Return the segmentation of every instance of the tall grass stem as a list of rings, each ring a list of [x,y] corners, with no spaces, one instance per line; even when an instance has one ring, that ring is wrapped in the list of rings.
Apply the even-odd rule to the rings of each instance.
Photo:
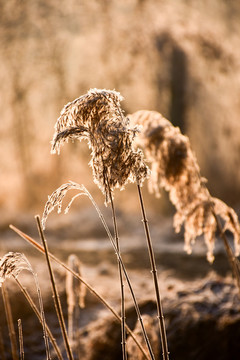
[[[0,328],[0,357],[2,360],[6,360],[5,351],[3,338],[2,333],[1,326]]]
[[[219,231],[221,237],[224,243],[224,245],[228,260],[232,269],[232,272],[236,280],[237,286],[239,293],[239,297],[240,295],[240,273],[239,262],[237,258],[235,257],[227,239],[225,232],[224,232],[221,224],[214,210],[212,210],[213,215],[216,221],[217,227]]]
[[[126,320],[125,313],[125,303],[124,284],[123,280],[122,267],[120,262],[118,258],[119,278],[120,278],[121,294],[121,319],[122,319],[121,323],[122,343],[122,348],[123,360],[127,360],[126,341],[126,333],[125,324]],[[111,205],[113,222],[114,230],[115,241],[116,245],[119,255],[120,255],[120,249],[119,238],[117,222],[114,204],[112,196],[111,190],[108,183],[108,188],[110,201]]]
[[[15,277],[14,278],[15,280],[20,289],[37,317],[42,326],[43,326],[42,314],[41,313],[38,309],[33,300],[28,292],[22,285],[20,281]],[[46,328],[46,332],[55,350],[57,355],[60,360],[63,360],[63,357],[59,348],[54,337],[53,336],[47,324],[45,324]]]
[[[64,321],[64,319],[61,305],[59,295],[57,289],[55,280],[50,261],[48,250],[47,242],[45,238],[41,224],[40,218],[37,214],[36,219],[37,223],[40,237],[45,251],[45,254],[49,272],[52,288],[55,306],[59,322],[59,323],[62,333],[67,354],[69,360],[74,360],[72,352],[70,346]]]
[[[159,323],[160,332],[162,347],[163,359],[165,360],[169,360],[169,357],[167,339],[165,325],[164,317],[162,307],[160,294],[158,282],[156,265],[153,247],[152,244],[150,233],[148,222],[146,215],[143,199],[140,185],[139,184],[137,185],[140,203],[143,218],[143,222],[147,243],[148,245],[149,255],[151,266],[151,272],[152,272],[155,289],[156,297],[157,310]]]
[[[18,325],[19,341],[19,348],[20,356],[20,360],[24,360],[24,352],[23,339],[22,324],[21,319],[18,319]]]
[[[93,295],[97,297],[100,302],[102,302],[115,317],[119,322],[121,322],[121,318],[118,314],[108,302],[90,285],[80,276],[70,268],[64,263],[59,260],[59,259],[49,252],[49,257],[68,271],[73,274],[74,277],[84,284]],[[44,254],[45,252],[44,247],[42,246],[36,241],[28,235],[23,232],[14,226],[10,224],[10,228],[26,241],[36,248],[39,251]],[[133,339],[136,344],[146,359],[154,359],[154,356],[149,358],[149,356],[136,337],[130,328],[126,325],[126,329],[128,333]],[[143,322],[141,320],[141,316],[138,311],[137,311],[139,322],[140,320],[141,326],[143,326]],[[105,221],[103,217],[102,221]],[[145,336],[144,337],[146,340]]]
[[[11,305],[9,299],[7,288],[5,284],[3,282],[2,284],[2,293],[5,311],[6,314],[8,327],[10,340],[11,344],[12,359],[15,360],[19,360],[17,346],[17,342],[16,333],[14,327],[12,314]]]

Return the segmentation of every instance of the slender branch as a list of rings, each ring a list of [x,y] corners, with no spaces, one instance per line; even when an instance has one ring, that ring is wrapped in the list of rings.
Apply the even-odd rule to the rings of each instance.
[[[23,339],[22,326],[21,319],[18,319],[18,325],[19,339],[19,343],[20,355],[20,359],[23,360],[24,360],[24,352]]]
[[[154,253],[149,228],[148,221],[146,217],[145,209],[142,195],[141,188],[139,184],[137,184],[138,191],[140,203],[143,219],[143,223],[147,242],[148,246],[149,255],[151,266],[151,271],[153,276],[153,280],[155,288],[156,298],[157,309],[159,324],[162,347],[163,357],[164,360],[168,360],[169,356],[167,340],[165,325],[164,317],[162,307],[160,293],[158,283],[157,272]]]
[[[123,360],[127,360],[126,341],[126,326],[125,321],[126,323],[125,310],[125,301],[124,286],[122,270],[121,264],[118,258],[119,278],[120,278],[121,294],[121,320],[122,318],[121,324],[122,344],[122,348]],[[109,196],[111,205],[113,222],[114,228],[114,233],[116,245],[119,254],[120,256],[120,251],[119,238],[118,231],[117,222],[114,204],[111,191],[109,185],[107,181],[108,186]]]
[[[45,346],[47,359],[51,360],[50,353],[49,345],[48,336],[46,332],[46,324],[44,311],[43,304],[40,287],[39,285],[38,278],[36,273],[33,273],[34,278],[37,289],[38,299],[39,303],[40,311],[42,322],[43,334]]]
[[[240,295],[240,273],[239,262],[237,258],[235,257],[227,239],[225,232],[224,232],[221,224],[214,210],[212,208],[212,213],[214,217],[221,237],[224,243],[225,249],[228,259],[229,262],[232,269],[233,275],[234,275],[236,280],[239,293],[239,297]]]
[[[106,231],[107,234],[116,254],[120,263],[126,279],[134,304],[138,319],[140,323],[143,334],[150,356],[151,359],[154,360],[154,355],[145,329],[140,311],[131,283],[127,272],[124,264],[118,250],[110,231],[106,222],[101,212],[93,198],[89,192],[85,189],[86,192],[88,196],[95,208]]]
[[[2,360],[6,360],[4,345],[2,334],[2,331],[0,326],[0,357]]]
[[[42,326],[43,326],[43,322],[41,313],[36,306],[30,295],[27,290],[23,287],[19,280],[15,277],[14,278],[15,280],[20,289],[37,317]],[[60,350],[47,324],[45,324],[46,332],[55,350],[57,355],[60,360],[63,360]]]
[[[49,252],[49,257],[68,271],[73,274],[73,276],[84,284],[93,295],[97,297],[99,301],[103,303],[112,313],[119,322],[121,322],[121,318],[118,314],[104,298],[96,291],[80,276],[69,267]],[[9,227],[21,237],[28,242],[33,246],[39,251],[44,254],[45,252],[44,247],[39,244],[39,243],[29,236],[11,224]],[[149,357],[145,350],[129,327],[126,324],[126,329],[127,331],[141,351],[145,358],[149,360]],[[138,316],[138,317],[141,323],[141,317]],[[105,221],[103,217],[102,221]],[[152,360],[155,357],[151,357]]]
[[[74,360],[72,352],[70,347],[66,329],[63,316],[62,309],[58,292],[56,286],[55,280],[50,261],[47,244],[41,225],[40,219],[39,216],[36,216],[36,219],[38,227],[39,232],[45,252],[46,259],[48,267],[51,282],[54,300],[55,305],[57,314],[65,345],[65,346],[69,360]]]
[[[11,306],[9,299],[8,292],[6,287],[4,283],[2,285],[2,293],[5,311],[6,314],[8,327],[9,331],[9,335],[11,344],[11,348],[12,356],[13,360],[17,360],[19,359],[18,356],[17,344],[16,335],[14,327],[12,315]]]

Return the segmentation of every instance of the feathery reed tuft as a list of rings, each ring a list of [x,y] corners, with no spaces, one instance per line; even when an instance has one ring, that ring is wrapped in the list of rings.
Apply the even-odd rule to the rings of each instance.
[[[62,207],[62,203],[68,191],[74,189],[74,190],[78,190],[78,193],[74,196],[73,196],[71,200],[66,207],[64,211],[66,213],[68,212],[73,202],[77,197],[82,195],[89,196],[88,192],[84,186],[71,181],[67,183],[62,185],[58,188],[48,197],[48,201],[46,202],[41,222],[44,230],[45,228],[46,221],[49,215],[55,208],[56,206],[58,209],[58,213],[61,213]]]
[[[33,275],[33,271],[31,266],[24,254],[15,252],[9,252],[3,256],[0,260],[0,286],[1,288],[3,282],[8,278],[12,277],[17,278],[21,271],[23,270],[27,270],[31,272]]]
[[[133,125],[141,125],[142,129],[140,136],[136,140],[138,144],[143,148],[146,158],[150,161],[152,173],[149,182],[149,191],[155,193],[159,198],[161,187],[169,192],[170,199],[176,209],[176,213],[174,217],[174,227],[177,233],[183,224],[184,228],[185,250],[190,254],[192,250],[192,245],[198,236],[203,235],[207,246],[207,257],[208,261],[213,262],[214,258],[213,254],[215,242],[215,235],[217,228],[217,224],[214,214],[220,217],[224,222],[224,231],[228,230],[232,232],[234,238],[235,254],[239,256],[240,244],[240,227],[237,215],[234,210],[218,199],[211,196],[206,186],[206,180],[200,174],[200,169],[195,156],[191,148],[189,139],[181,133],[179,128],[174,126],[158,112],[141,110],[129,115],[130,120]]]
[[[123,99],[119,92],[107,90],[91,89],[88,93],[80,97],[69,103],[63,108],[55,126],[55,133],[52,142],[52,153],[56,152],[60,153],[60,146],[65,142],[69,140],[81,139],[87,139],[91,154],[90,166],[92,167],[94,180],[105,196],[106,204],[110,202],[109,196],[109,192],[117,188],[123,189],[125,184],[129,181],[141,184],[148,175],[148,169],[143,160],[143,155],[140,149],[134,150],[132,144],[138,130],[137,126],[130,128],[128,118],[125,117],[121,108],[120,103]]]

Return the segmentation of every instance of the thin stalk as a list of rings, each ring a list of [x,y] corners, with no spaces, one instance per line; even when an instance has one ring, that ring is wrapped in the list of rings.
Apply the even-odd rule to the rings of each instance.
[[[94,290],[92,286],[88,284],[85,280],[70,268],[64,263],[62,262],[52,254],[49,251],[49,257],[68,271],[73,274],[73,276],[84,284],[93,295],[97,297],[100,302],[102,302],[115,317],[119,322],[121,322],[121,318],[118,314],[112,307],[98,292]],[[21,237],[33,246],[39,251],[44,254],[45,252],[44,247],[42,246],[36,241],[28,235],[23,232],[11,224],[9,227]],[[149,357],[145,350],[142,346],[129,327],[126,324],[126,329],[127,331],[134,341],[146,359],[154,359],[154,356],[149,358]],[[107,225],[105,222],[104,218],[99,214],[100,217],[102,222],[105,223],[105,228],[108,233],[109,236],[111,236],[109,229],[108,230]],[[141,315],[139,315],[139,313],[136,309],[138,316],[138,318],[141,324],[143,327],[143,323],[141,319]]]
[[[19,359],[18,357],[17,342],[16,335],[14,327],[12,313],[11,309],[11,305],[9,299],[7,288],[6,288],[4,282],[2,285],[2,293],[5,311],[6,314],[8,327],[10,340],[11,344],[11,348],[12,356],[13,360],[17,360]]]
[[[132,287],[129,276],[128,275],[126,269],[113,238],[106,222],[101,212],[93,198],[90,193],[86,190],[85,190],[88,196],[96,210],[105,229],[111,243],[117,256],[120,263],[126,279],[134,304],[138,319],[140,323],[144,339],[146,343],[150,356],[151,359],[154,360],[154,355],[145,329],[140,311],[137,300]]]
[[[6,360],[4,345],[2,333],[1,326],[0,329],[0,357],[2,360]]]
[[[20,356],[20,360],[24,360],[24,352],[23,339],[22,326],[21,319],[18,319],[18,325],[19,341]]]
[[[43,322],[41,313],[36,306],[30,295],[27,290],[23,287],[19,280],[15,277],[14,278],[15,280],[20,289],[37,317],[42,326],[43,326]],[[46,332],[55,350],[57,355],[60,360],[63,360],[63,357],[59,348],[47,324],[45,324],[46,330]]]
[[[50,359],[49,360],[51,359],[50,355],[49,342],[48,336],[46,332],[46,324],[44,311],[43,304],[40,287],[39,284],[37,274],[33,273],[34,278],[37,289],[38,298],[39,302],[40,311],[42,322],[43,334],[45,346],[46,352],[47,360]]]
[[[221,237],[224,243],[225,249],[227,256],[229,262],[232,269],[233,274],[236,280],[239,293],[239,297],[240,295],[240,272],[238,259],[234,256],[233,252],[230,246],[224,231],[223,230],[222,226],[214,210],[212,208],[212,213],[214,217]]]
[[[169,356],[167,340],[165,325],[164,317],[162,307],[160,293],[158,283],[157,272],[155,258],[150,233],[148,222],[146,215],[143,199],[140,185],[138,183],[137,185],[140,203],[143,219],[143,223],[147,242],[151,267],[151,271],[153,276],[153,280],[155,288],[156,300],[157,309],[161,339],[162,349],[163,360],[168,360]]]
[[[69,360],[74,360],[72,352],[70,347],[66,329],[61,305],[59,295],[56,286],[56,284],[50,261],[50,257],[49,256],[47,243],[45,238],[44,235],[39,216],[36,216],[36,219],[40,236],[45,252],[46,259],[48,267],[50,277],[52,288],[55,306],[62,334],[63,337],[66,350]]]
[[[125,325],[126,327],[125,306],[125,301],[124,286],[122,270],[121,264],[118,258],[119,278],[120,278],[121,294],[121,320],[122,318],[121,324],[122,344],[122,348],[123,360],[127,360],[126,341],[126,330]],[[120,251],[119,238],[118,231],[117,222],[114,204],[111,191],[108,182],[108,188],[111,206],[114,229],[114,233],[116,246],[119,254],[120,256]]]

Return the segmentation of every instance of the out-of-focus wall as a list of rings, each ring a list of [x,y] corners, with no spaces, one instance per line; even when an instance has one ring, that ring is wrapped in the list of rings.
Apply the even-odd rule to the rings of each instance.
[[[91,87],[116,89],[126,98],[122,105],[128,114],[141,109],[158,110],[191,137],[192,146],[196,153],[204,176],[209,179],[209,187],[212,194],[235,206],[240,203],[240,11],[240,2],[217,0],[206,1],[182,0],[129,0],[122,2],[115,0],[104,1],[90,0],[38,0],[32,1],[0,0],[0,172],[0,205],[2,209],[18,211],[26,208],[42,209],[48,194],[68,179],[85,184],[97,197],[99,193],[92,181],[91,171],[88,167],[89,155],[86,144],[75,143],[64,146],[60,156],[49,154],[54,124],[64,104],[83,94]],[[129,196],[123,196],[123,202]]]

